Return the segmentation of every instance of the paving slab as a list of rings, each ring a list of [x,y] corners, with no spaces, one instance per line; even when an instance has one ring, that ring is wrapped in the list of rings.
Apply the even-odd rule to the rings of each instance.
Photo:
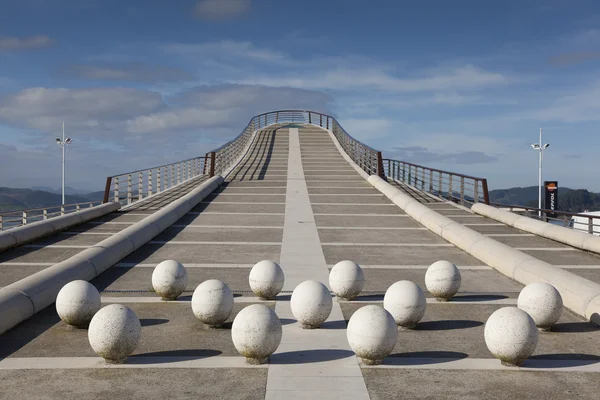
[[[500,298],[495,294],[502,293],[502,298],[516,298],[524,286],[494,270],[461,270],[461,285],[459,293],[476,294],[484,295],[487,293],[496,293],[489,299],[495,299]],[[365,278],[364,291],[383,293],[395,282],[403,280],[408,280],[413,282],[418,285],[425,293],[428,293],[424,280],[426,269],[415,270],[413,269],[379,269],[374,266],[371,268],[365,268],[363,271]],[[480,299],[486,300],[485,296]],[[431,265],[426,263],[420,265]]]
[[[35,248],[19,247],[0,253],[0,263],[7,261],[30,262],[60,262],[86,249],[78,248],[51,248],[53,247]]]
[[[175,368],[177,369],[83,369],[79,370],[71,369],[37,370],[33,373],[27,370],[0,371],[0,391],[4,398],[67,399],[76,399],[89,398],[91,392],[94,399],[111,399],[121,398],[146,400],[154,398],[185,399],[200,397],[209,399],[224,398],[247,400],[263,400],[265,396],[267,370],[263,368],[256,369],[236,368],[225,368],[211,369],[207,368],[193,369]]]
[[[241,213],[263,213],[267,212],[274,213],[283,213],[285,208],[285,204],[251,204],[253,203],[245,204],[227,204],[212,203],[208,204],[201,204],[193,208],[190,212],[203,212],[201,211],[216,212]]]
[[[350,204],[354,203],[365,204],[393,205],[388,199],[383,196],[363,196],[341,195],[310,195],[311,203],[332,203],[339,203]]]
[[[139,267],[128,268],[118,267],[112,267],[91,282],[101,291],[131,291],[130,296],[135,296],[135,291],[153,291],[152,282],[152,274],[155,268]],[[214,267],[204,268],[187,268],[188,284],[186,290],[191,291],[190,296],[198,285],[203,282],[210,279],[216,279],[220,280],[229,286],[231,290],[240,291],[251,291],[248,281],[250,268],[219,268],[218,264],[214,264]]]
[[[571,247],[562,243],[558,242],[545,238],[537,236],[493,236],[493,239],[500,242],[512,247],[530,247],[553,248],[564,248],[566,249]]]
[[[227,187],[212,193],[235,194],[241,195],[248,194],[285,194],[285,184],[280,187],[237,187],[233,186],[231,187]]]
[[[132,356],[157,357],[176,357],[189,356],[193,357],[220,356],[239,356],[231,338],[231,323],[239,311],[252,303],[235,303],[231,314],[221,329],[212,329],[203,325],[194,315],[190,303],[126,303],[140,319],[142,330],[140,342]],[[87,357],[96,356],[89,343],[87,329],[75,329],[62,322],[53,306],[47,308],[21,325],[3,335],[0,340],[3,344],[0,353],[4,357]],[[274,309],[274,302],[264,302],[269,308]]]
[[[73,234],[75,235],[61,233],[41,239],[33,243],[28,244],[31,245],[62,245],[85,246],[92,246],[111,236],[112,233],[108,233],[104,232],[106,233],[100,235],[78,234]]]
[[[44,266],[36,265],[5,265],[0,263],[0,287],[7,286],[15,282],[28,276],[41,271],[49,267],[45,265]]]
[[[267,259],[275,261],[279,259],[280,245],[269,245],[255,244],[241,245],[219,244],[168,244],[164,245],[160,244],[147,244],[123,259],[121,262],[132,263],[158,263],[168,259],[174,259],[183,263],[222,263],[226,264],[239,263],[255,263],[261,260]]]
[[[328,264],[334,264],[342,260],[350,259],[360,264],[406,265],[428,265],[440,260],[446,260],[458,265],[481,265],[481,261],[459,249],[455,247],[405,247],[379,246],[337,246],[323,245],[323,249]]]
[[[600,255],[595,254],[578,250],[568,251],[558,251],[536,250],[522,250],[523,252],[548,263],[560,265],[600,265]]]
[[[318,227],[350,227],[373,228],[380,228],[384,227],[391,228],[422,228],[424,227],[411,218],[404,214],[398,213],[399,214],[381,215],[351,215],[351,216],[343,214],[331,215],[315,215],[316,223]]]
[[[241,228],[237,227],[231,228],[215,228],[189,227],[185,228],[170,228],[157,236],[152,240],[161,241],[210,241],[219,242],[223,241],[244,242],[281,242],[283,233],[283,227],[271,229],[263,229]]]
[[[348,195],[346,196],[361,194],[381,194],[371,187],[363,187],[359,185],[354,187],[344,188],[326,187],[320,188],[312,187],[308,187],[308,191],[309,195],[323,194],[334,195]]]
[[[261,194],[239,193],[232,194],[228,191],[219,194],[216,196],[210,196],[204,200],[215,204],[221,202],[237,202],[241,203],[258,202],[260,203],[265,202],[274,202],[285,203],[285,194],[280,195],[278,194],[267,194],[269,195]]]
[[[419,357],[418,352],[425,358],[437,358],[434,352],[447,353],[445,357],[459,358],[463,357],[478,358],[493,358],[485,343],[484,334],[484,324],[493,312],[506,306],[502,305],[484,304],[479,305],[467,304],[460,305],[439,303],[428,303],[425,314],[414,330],[399,331],[397,344],[389,357]],[[600,349],[593,344],[600,339],[600,328],[576,316],[566,309],[552,332],[540,332],[537,346],[533,356],[553,356],[559,359],[569,355],[569,359],[590,359],[600,362]],[[345,319],[348,320],[354,312],[366,304],[348,303],[340,302]]]
[[[487,225],[481,225],[475,226],[469,225],[468,228],[480,233],[485,234],[523,234],[528,232],[521,231],[517,229],[504,225],[499,224],[495,225],[485,224]]]
[[[313,212],[316,214],[329,214],[333,213],[360,214],[400,214],[401,212],[396,205],[391,204],[367,205],[336,205],[334,204],[330,205],[312,204]]]
[[[319,229],[319,235],[321,242],[326,243],[338,242],[345,243],[351,242],[356,243],[418,243],[422,244],[427,243],[435,243],[444,244],[449,243],[442,238],[426,230],[410,230],[372,229],[345,229]]]
[[[437,370],[433,371],[426,369],[387,369],[363,368],[362,370],[371,400],[412,399],[461,399],[478,400],[482,398],[495,399],[545,399],[560,400],[568,398],[589,399],[597,399],[598,379],[595,374],[550,372],[529,372],[509,370],[505,371],[491,371]]]
[[[189,214],[184,216],[175,223],[177,225],[189,225],[200,226],[204,225],[217,226],[283,226],[284,213],[279,215],[243,214],[207,214],[202,213],[198,214]]]

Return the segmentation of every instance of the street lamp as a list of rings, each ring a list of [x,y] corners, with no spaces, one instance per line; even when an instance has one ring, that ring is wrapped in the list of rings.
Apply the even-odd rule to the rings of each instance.
[[[533,149],[539,151],[539,175],[538,198],[538,208],[541,209],[542,199],[542,168],[543,154],[544,150],[549,147],[549,143],[542,145],[542,128],[540,128],[540,134],[539,143],[533,144],[531,145]],[[539,209],[539,216],[541,220],[542,213]]]
[[[64,122],[63,121],[62,128],[62,139],[58,137],[56,139],[56,143],[62,146],[62,205],[66,204],[65,203],[65,146],[73,142],[71,138],[65,138]]]

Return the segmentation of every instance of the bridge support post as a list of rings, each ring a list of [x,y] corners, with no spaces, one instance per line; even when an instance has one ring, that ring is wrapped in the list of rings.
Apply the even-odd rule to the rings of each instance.
[[[107,203],[109,198],[110,189],[111,185],[112,177],[107,177],[106,181],[105,190],[104,194],[103,203]]]
[[[385,172],[383,164],[382,154],[381,152],[377,152],[377,168],[378,176],[382,178],[383,179],[385,179]]]
[[[210,177],[214,177],[215,173],[215,159],[216,154],[215,152],[211,152],[210,155]]]
[[[484,200],[485,204],[489,205],[490,203],[488,188],[487,179],[482,179],[482,187],[484,198]]]

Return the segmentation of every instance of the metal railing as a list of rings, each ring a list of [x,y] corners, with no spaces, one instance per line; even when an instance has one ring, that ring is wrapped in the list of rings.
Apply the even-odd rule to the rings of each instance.
[[[442,198],[464,205],[468,205],[480,202],[489,204],[489,195],[487,179],[479,177],[470,176],[458,173],[431,168],[398,160],[384,159],[383,162],[385,170],[385,175],[395,180]]]
[[[206,168],[205,157],[197,157],[189,159],[136,171],[129,172],[113,176],[107,177],[104,196],[104,203],[111,201],[117,202],[123,205],[132,203],[161,192],[206,172]]]
[[[99,201],[92,201],[90,202],[78,203],[45,207],[39,208],[10,211],[0,213],[0,231],[1,231],[21,226],[31,223],[44,220],[78,211],[82,209],[93,207],[102,203]]]
[[[259,115],[253,118],[254,126],[258,129],[274,124],[285,123],[300,123],[316,125],[331,130],[345,152],[358,166],[370,175],[376,175],[383,176],[383,168],[381,152],[376,150],[353,138],[341,125],[334,117],[318,112],[302,110],[280,110]]]
[[[347,155],[362,169],[369,175],[387,176],[383,161],[387,162],[387,175],[402,182],[441,197],[465,204],[483,201],[489,205],[488,191],[486,179],[438,170],[395,160],[383,160],[382,153],[353,138],[334,117],[319,112],[304,110],[280,110],[265,113],[252,117],[242,132],[234,139],[200,157],[162,166],[113,176],[107,178],[104,201],[112,200],[124,204],[131,204],[201,174],[206,174],[211,177],[223,173],[237,161],[245,150],[255,131],[274,125],[295,123],[315,125],[331,131]]]
[[[499,203],[491,203],[490,205],[501,209],[520,214],[527,217],[570,228],[576,230],[592,234],[600,235],[600,215],[582,214],[537,208],[518,205],[511,205]],[[556,214],[558,217],[552,217],[548,214]]]

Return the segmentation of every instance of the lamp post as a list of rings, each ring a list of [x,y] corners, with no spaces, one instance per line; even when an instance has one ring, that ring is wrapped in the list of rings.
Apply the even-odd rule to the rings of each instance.
[[[539,151],[539,174],[538,197],[538,208],[541,209],[542,199],[542,170],[543,154],[544,150],[549,147],[549,143],[542,145],[542,128],[540,128],[540,133],[539,142],[531,145],[533,149]],[[540,219],[541,219],[542,214],[541,210],[538,211]]]
[[[62,146],[62,205],[66,204],[65,203],[65,146],[71,143],[73,139],[69,138],[65,138],[64,122],[63,121],[62,128],[62,139],[58,137],[56,139],[56,143]]]

